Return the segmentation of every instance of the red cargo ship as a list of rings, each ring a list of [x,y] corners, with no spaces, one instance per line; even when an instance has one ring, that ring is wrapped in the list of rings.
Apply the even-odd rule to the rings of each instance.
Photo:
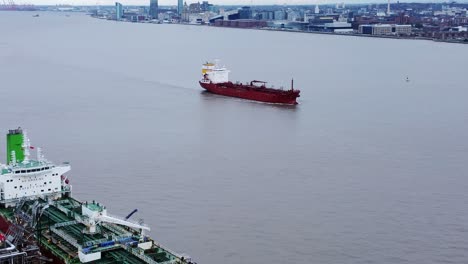
[[[203,79],[198,83],[205,89],[210,92],[221,95],[246,99],[251,100],[271,103],[297,105],[297,99],[300,95],[300,90],[294,89],[292,81],[290,90],[276,89],[266,87],[266,82],[254,80],[247,84],[235,83],[230,82],[228,77],[229,72],[225,67],[220,68],[214,63],[205,63],[202,69]]]

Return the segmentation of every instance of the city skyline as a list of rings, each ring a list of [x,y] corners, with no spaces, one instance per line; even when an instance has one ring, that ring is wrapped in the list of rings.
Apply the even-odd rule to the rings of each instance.
[[[387,1],[383,0],[379,1],[359,0],[346,1],[332,0],[259,0],[213,0],[209,2],[215,5],[300,5],[333,4],[338,3],[355,4],[378,3],[386,3]],[[21,5],[21,4],[46,5],[115,5],[115,1],[125,5],[149,5],[149,0],[123,0],[119,1],[111,0],[16,0],[15,3]],[[179,0],[159,0],[159,5],[166,5],[177,6]],[[438,1],[430,1],[416,0],[414,1],[399,1],[402,2],[425,2],[442,3],[447,1],[442,0]],[[184,4],[186,2],[189,4],[198,2],[198,0],[184,0]],[[462,1],[458,1],[456,2],[464,3],[468,2],[467,0]],[[392,0],[391,2],[396,2],[396,0]]]

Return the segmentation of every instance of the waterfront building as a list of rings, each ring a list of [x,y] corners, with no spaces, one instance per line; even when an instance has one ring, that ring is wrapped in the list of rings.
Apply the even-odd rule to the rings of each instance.
[[[466,32],[468,31],[468,27],[459,26],[455,27],[450,28],[450,30],[448,31],[455,32]]]
[[[278,10],[274,12],[274,19],[277,20],[284,20],[286,19],[286,15],[285,11],[281,10]]]
[[[311,20],[315,19],[315,14],[311,13],[304,13],[304,22],[309,22]]]
[[[358,32],[361,34],[370,35],[374,35],[377,33],[374,30],[374,26],[376,25],[359,25]],[[391,28],[390,31],[391,33]],[[380,30],[379,32],[381,32]]]
[[[181,21],[185,22],[189,22],[190,21],[189,18],[190,13],[189,10],[189,6],[188,8],[187,2],[185,2],[183,8],[182,14],[181,17]]]
[[[126,14],[126,17],[129,21],[134,22],[139,22],[144,21],[148,18],[144,15],[134,14]]]
[[[239,13],[237,12],[225,12],[224,17],[225,19],[223,20],[236,20],[240,19]]]
[[[376,24],[378,25],[373,25],[373,29],[372,34],[375,35],[388,35],[392,34],[392,26],[387,24]]]
[[[221,15],[217,15],[210,18],[209,19],[209,23],[211,24],[215,24],[217,20],[224,20],[224,16],[223,14]]]
[[[308,22],[309,23],[314,24],[333,23],[331,22],[336,21],[340,20],[340,15],[338,14],[321,14],[305,13],[304,16],[304,22]]]
[[[149,14],[150,18],[157,19],[158,17],[158,0],[150,0],[150,5]]]
[[[255,20],[251,19],[239,19],[237,20],[216,20],[215,22],[215,26],[226,27],[246,28],[260,28],[268,26],[266,21]]]
[[[116,20],[121,20],[123,17],[123,5],[120,3],[116,2],[115,4],[116,14]]]
[[[353,31],[352,26],[351,24],[347,22],[338,21],[334,21],[331,23],[325,23],[323,27],[325,31],[337,32],[342,33],[351,32]]]
[[[329,15],[331,16],[325,15],[316,15],[312,17],[309,17],[307,21],[303,21],[306,22],[307,22],[312,25],[322,25],[325,23],[333,23],[334,21],[338,21],[339,17],[338,15]]]
[[[287,13],[287,20],[292,21],[297,21],[299,18],[300,17],[298,13],[294,11],[290,10]]]
[[[360,34],[375,35],[410,35],[412,31],[412,26],[410,25],[401,25],[379,24],[375,24],[373,25],[359,25],[358,31]]]
[[[394,25],[394,33],[398,35],[410,35],[412,32],[412,26],[410,25]]]
[[[190,13],[201,13],[202,11],[202,4],[201,6],[200,2],[196,2],[198,3],[191,3],[188,8]]]
[[[209,2],[207,1],[203,1],[201,4],[201,10],[202,12],[213,11],[213,4],[209,4]]]
[[[338,18],[338,20],[336,16],[329,16],[319,15],[314,17],[310,17],[308,21],[303,23],[308,31],[334,32],[346,33],[353,32],[353,29],[351,23],[346,22],[346,20]]]
[[[255,19],[260,20],[273,20],[274,18],[274,12],[272,11],[264,11],[256,13],[255,18]]]
[[[245,6],[240,9],[239,9],[238,13],[239,15],[239,19],[252,19],[252,11],[250,7],[249,6]]]
[[[315,14],[319,14],[320,12],[320,10],[318,5],[316,5],[315,8],[314,12]]]

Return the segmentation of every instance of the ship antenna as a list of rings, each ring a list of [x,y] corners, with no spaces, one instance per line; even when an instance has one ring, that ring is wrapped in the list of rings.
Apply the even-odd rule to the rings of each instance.
[[[16,165],[16,153],[13,149],[13,151],[11,151],[11,163],[12,165]]]
[[[291,83],[291,90],[294,90],[294,81],[292,78]]]
[[[37,150],[37,160],[40,162],[42,162],[44,158],[43,157],[42,153],[42,149],[38,147]]]

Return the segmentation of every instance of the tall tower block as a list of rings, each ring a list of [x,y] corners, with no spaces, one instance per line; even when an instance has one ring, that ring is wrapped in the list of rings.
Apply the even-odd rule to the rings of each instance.
[[[21,128],[16,129],[12,130],[11,129],[7,135],[7,164],[10,164],[12,161],[12,154],[14,151],[14,154],[16,162],[22,162],[24,159],[24,152],[23,145],[24,139],[23,132]]]
[[[157,20],[158,16],[158,0],[150,0],[149,14],[151,18],[156,18]]]
[[[183,5],[183,0],[178,0],[177,11],[178,15],[181,16],[183,12],[184,4]]]
[[[387,11],[387,15],[390,15],[390,0],[388,0]]]

